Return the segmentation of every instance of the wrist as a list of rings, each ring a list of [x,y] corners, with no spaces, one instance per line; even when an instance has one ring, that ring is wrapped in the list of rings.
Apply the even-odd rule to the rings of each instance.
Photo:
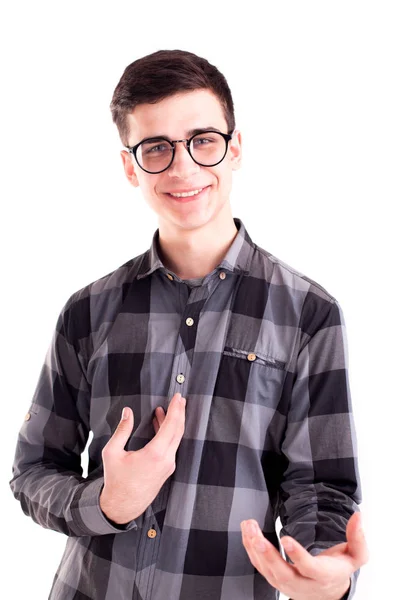
[[[99,502],[100,508],[103,513],[107,519],[115,523],[119,523],[118,516],[114,508],[113,503],[111,499],[107,494],[103,487],[103,489],[99,498]]]
[[[107,519],[114,524],[123,526],[129,524],[132,520],[136,519],[138,515],[132,514],[132,507],[129,507],[129,511],[127,510],[121,510],[121,506],[123,508],[122,501],[118,499],[109,495],[107,491],[104,487],[99,498],[99,505],[102,512]]]

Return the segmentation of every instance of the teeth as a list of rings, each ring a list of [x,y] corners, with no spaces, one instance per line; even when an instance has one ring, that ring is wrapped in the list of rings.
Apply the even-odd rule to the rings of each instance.
[[[172,196],[177,197],[187,197],[196,195],[201,192],[203,188],[200,189],[185,193],[171,193]]]

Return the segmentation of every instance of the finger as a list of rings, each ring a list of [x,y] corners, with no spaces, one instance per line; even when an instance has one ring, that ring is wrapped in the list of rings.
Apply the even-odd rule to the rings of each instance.
[[[152,420],[154,429],[156,434],[157,434],[161,426],[165,419],[165,415],[164,411],[161,407],[157,407],[155,411],[155,415]]]
[[[262,570],[268,570],[272,572],[273,567],[278,568],[281,572],[282,568],[286,577],[296,574],[294,568],[285,561],[273,544],[267,540],[262,533],[256,521],[250,520],[241,524],[242,530],[242,535],[243,543],[249,555],[254,558]]]
[[[181,395],[177,393],[172,398],[168,408],[167,413],[157,434],[149,443],[153,446],[158,448],[158,451],[161,447],[166,451],[169,449],[176,452],[184,432],[185,414],[185,406],[186,400]]]
[[[160,427],[158,421],[156,417],[153,417],[152,421],[154,430],[156,435],[158,432]]]
[[[247,529],[244,521],[241,525],[242,529],[243,543],[252,563],[257,569],[269,582],[274,587],[287,595],[299,586],[303,579],[296,571],[294,567],[286,562],[274,546],[263,536],[261,531],[255,521],[251,520],[249,524],[256,528]],[[258,532],[253,536],[255,530]]]
[[[299,573],[305,577],[313,579],[319,579],[326,574],[324,567],[320,562],[316,561],[314,556],[313,556],[299,543],[293,538],[289,536],[284,536],[281,540],[282,545],[287,555],[291,560]]]
[[[114,433],[104,448],[109,449],[106,451],[117,451],[115,450],[123,451],[126,444],[132,432],[134,424],[134,418],[133,411],[128,407],[124,407],[121,417],[121,419]]]
[[[260,571],[261,567],[258,555],[253,546],[252,540],[257,536],[258,528],[258,524],[253,520],[249,520],[241,522],[242,542],[253,565],[256,569]]]
[[[345,543],[340,543],[330,547],[324,550],[318,554],[319,557],[323,556],[332,557],[338,557],[349,556],[348,550],[348,546],[347,542],[343,542]]]
[[[165,413],[162,407],[157,407],[155,413],[156,418],[160,427],[162,427],[161,426],[165,420]]]
[[[357,569],[366,563],[369,558],[369,553],[362,525],[361,514],[360,512],[355,512],[350,518],[347,524],[346,530],[346,534],[348,545],[348,550],[351,557],[356,568]]]

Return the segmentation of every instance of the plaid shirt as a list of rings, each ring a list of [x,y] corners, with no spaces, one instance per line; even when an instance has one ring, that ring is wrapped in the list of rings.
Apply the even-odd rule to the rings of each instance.
[[[61,312],[32,402],[20,431],[10,485],[25,514],[43,526],[68,535],[65,551],[53,582],[49,600],[273,600],[280,595],[252,566],[242,543],[240,521],[255,517],[268,540],[279,549],[275,520],[280,516],[283,534],[293,536],[313,554],[345,540],[346,523],[361,500],[348,374],[346,334],[342,311],[337,301],[317,284],[253,243],[241,221],[235,218],[238,233],[221,263],[194,288],[164,267],[158,252],[158,229],[148,251],[72,295]],[[185,432],[177,453],[176,469],[143,515],[125,525],[117,525],[107,519],[98,505],[103,484],[102,450],[117,426],[124,406],[132,407],[136,423],[125,450],[140,450],[154,435],[152,420],[156,406],[165,407],[177,391],[187,398]],[[88,477],[82,477],[81,458],[91,429],[94,436],[89,448]],[[349,597],[353,596],[358,572],[353,575]]]

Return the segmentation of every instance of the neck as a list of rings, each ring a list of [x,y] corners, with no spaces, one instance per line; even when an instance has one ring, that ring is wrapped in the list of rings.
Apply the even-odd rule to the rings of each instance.
[[[202,278],[209,273],[221,262],[232,243],[238,232],[231,214],[229,219],[225,218],[222,222],[214,221],[206,224],[205,226],[190,230],[171,228],[160,223],[159,230],[159,249],[160,257],[166,268],[170,270],[182,279]]]

